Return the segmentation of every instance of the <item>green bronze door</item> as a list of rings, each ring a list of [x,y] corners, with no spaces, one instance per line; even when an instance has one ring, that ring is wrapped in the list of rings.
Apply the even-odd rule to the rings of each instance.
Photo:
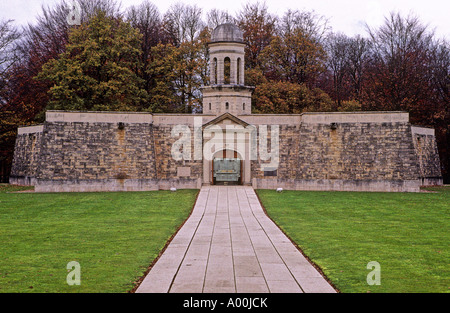
[[[241,160],[237,158],[216,158],[213,163],[214,165],[213,171],[213,175],[215,182],[220,183],[239,183],[241,174]]]

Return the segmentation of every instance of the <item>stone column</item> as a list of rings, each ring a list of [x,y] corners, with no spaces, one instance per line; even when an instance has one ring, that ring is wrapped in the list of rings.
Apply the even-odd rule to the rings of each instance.
[[[244,58],[242,57],[238,59],[240,59],[240,71],[239,76],[240,76],[239,80],[240,84],[244,85],[245,83],[244,78],[245,80],[244,73]]]
[[[214,58],[212,58],[212,60],[210,62],[210,85],[212,85],[216,84],[215,78],[217,74],[216,71],[217,70],[216,65],[214,61]]]
[[[217,71],[218,71],[217,75],[218,79],[218,84],[224,84],[224,59],[222,58],[218,58]]]
[[[230,62],[231,62],[230,77],[230,84],[237,84],[237,60],[234,58],[232,58]]]

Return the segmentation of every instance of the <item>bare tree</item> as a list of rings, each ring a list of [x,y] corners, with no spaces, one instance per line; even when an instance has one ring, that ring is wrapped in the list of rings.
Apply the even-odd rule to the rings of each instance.
[[[116,0],[75,0],[80,4],[81,14],[81,23],[87,22],[92,16],[97,14],[99,10],[105,12],[107,16],[112,17],[122,17],[121,3]],[[65,3],[66,7],[70,7],[70,2],[67,0],[63,0],[63,3]]]
[[[349,45],[347,59],[347,72],[349,76],[351,88],[352,96],[355,99],[359,101],[361,100],[361,94],[362,88],[366,65],[370,57],[371,51],[371,42],[367,39],[358,35],[349,39]]]
[[[429,84],[431,77],[429,65],[429,54],[432,48],[433,33],[428,30],[427,26],[423,25],[417,17],[410,15],[404,18],[399,13],[391,13],[380,28],[375,30],[367,27],[372,45],[371,80],[378,83],[369,85],[371,92],[370,101],[372,105],[390,110],[401,110],[422,109],[421,103],[427,103],[430,96]]]
[[[0,75],[2,76],[14,63],[17,59],[17,55],[15,49],[15,45],[17,41],[20,37],[20,32],[12,23],[14,22],[11,20],[7,20],[5,21],[0,21]]]
[[[159,43],[164,41],[162,29],[162,22],[161,15],[157,7],[149,1],[145,1],[138,6],[132,6],[127,10],[126,15],[127,20],[133,27],[138,29],[143,36],[141,48],[142,48],[141,60],[142,68],[136,69],[137,74],[144,80],[145,89],[148,93],[152,87],[154,89],[155,82],[149,74],[147,70],[151,55],[152,48],[156,46]]]
[[[338,106],[340,107],[343,96],[344,90],[345,92],[344,80],[347,75],[348,71],[350,42],[350,38],[343,34],[342,33],[336,34],[333,33],[328,36],[326,43],[326,48],[328,55],[327,67],[331,71],[333,78],[333,87],[334,97],[336,101]]]
[[[16,27],[12,23],[14,22],[11,20],[7,20],[3,21],[0,21],[0,108],[5,101],[6,86],[9,79],[9,70],[18,60],[18,56],[16,47],[17,41],[20,38],[21,34]]]
[[[194,42],[198,37],[200,33],[205,27],[201,17],[202,15],[202,9],[194,5],[186,5],[182,3],[177,3],[172,5],[163,17],[163,28],[175,46],[179,46],[183,42]]]
[[[132,6],[128,9],[126,13],[126,17],[127,21],[131,23],[132,26],[140,30],[144,37],[143,39],[144,43],[150,46],[154,46],[160,41],[162,40],[161,35],[161,30],[162,22],[161,15],[157,7],[152,3],[147,0],[137,6]]]
[[[283,34],[289,34],[295,31],[300,31],[307,36],[312,40],[321,43],[325,38],[328,33],[331,29],[328,24],[328,19],[318,14],[313,11],[307,11],[291,10],[289,9],[284,15],[281,20],[279,31]]]
[[[450,43],[445,40],[440,40],[435,42],[431,54],[430,60],[430,64],[432,72],[433,85],[435,89],[436,100],[445,103],[450,104]],[[447,113],[450,119],[450,105],[447,105]]]
[[[207,14],[207,18],[206,16],[207,21],[207,25],[208,27],[211,31],[221,24],[228,23],[236,23],[236,22],[235,18],[228,13],[228,11],[224,11],[216,9],[211,9]]]

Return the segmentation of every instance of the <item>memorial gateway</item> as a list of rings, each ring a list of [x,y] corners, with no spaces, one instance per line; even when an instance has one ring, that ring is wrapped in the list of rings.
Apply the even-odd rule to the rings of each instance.
[[[235,184],[250,185],[256,188],[280,188],[298,190],[384,191],[417,192],[421,186],[443,184],[434,129],[410,125],[408,112],[347,112],[287,114],[251,114],[252,87],[244,85],[244,44],[242,32],[234,25],[227,23],[219,26],[213,31],[210,44],[210,84],[203,87],[203,114],[166,114],[110,112],[48,111],[43,125],[18,128],[10,183],[34,185],[37,192],[71,191],[130,191],[178,188],[199,188],[203,185],[216,184]]]

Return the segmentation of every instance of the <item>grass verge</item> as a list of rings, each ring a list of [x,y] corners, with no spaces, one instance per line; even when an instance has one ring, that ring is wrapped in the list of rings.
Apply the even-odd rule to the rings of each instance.
[[[142,275],[157,256],[168,240],[189,215],[194,204],[198,190],[158,191],[145,192],[75,193],[10,193],[30,188],[0,185],[0,292],[126,292],[132,289],[136,280]],[[80,264],[81,284],[69,286],[65,280],[70,271],[66,267],[69,261],[76,261]]]
[[[449,268],[450,252],[448,246],[449,240],[450,186],[425,189],[432,192],[414,193],[325,192],[303,191],[285,191],[281,193],[271,190],[257,190],[258,195],[269,215],[280,227],[324,273],[341,292],[450,292]],[[368,285],[367,278],[373,269],[366,266],[373,260],[380,264],[380,285]]]

